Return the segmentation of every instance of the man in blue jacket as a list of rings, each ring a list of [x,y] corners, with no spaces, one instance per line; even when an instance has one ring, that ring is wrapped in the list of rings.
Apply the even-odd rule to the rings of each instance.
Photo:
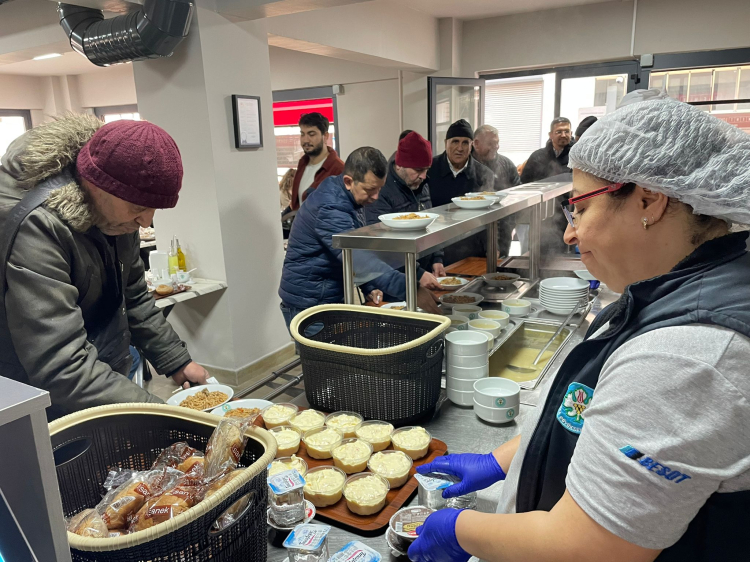
[[[346,160],[343,175],[326,178],[300,208],[290,233],[279,292],[281,308],[288,328],[294,316],[308,308],[321,304],[342,303],[344,298],[343,272],[341,250],[333,247],[331,236],[358,228],[365,225],[364,207],[375,202],[385,181],[388,163],[380,151],[371,147],[361,147],[352,152]],[[406,291],[405,275],[389,266],[370,253],[354,251],[354,267],[357,277],[371,279],[361,285],[363,292],[375,301],[385,293],[403,299]],[[426,311],[439,314],[434,295],[420,286],[418,293],[418,305]]]

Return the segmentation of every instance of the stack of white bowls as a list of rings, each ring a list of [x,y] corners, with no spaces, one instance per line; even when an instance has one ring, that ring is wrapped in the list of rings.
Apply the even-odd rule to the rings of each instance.
[[[563,277],[551,278],[541,281],[539,294],[541,305],[551,313],[561,315],[567,315],[583,301],[585,302],[588,298],[589,282],[579,278]]]
[[[494,377],[486,379],[477,380],[474,385],[473,401],[474,411],[477,416],[487,422],[494,423],[506,423],[512,421],[518,414],[520,406],[520,387],[516,382],[506,379]]]
[[[490,336],[482,332],[472,331],[456,331],[446,335],[446,387],[448,399],[459,406],[472,406],[474,397],[474,383],[478,380],[489,376],[489,351],[488,344]]]

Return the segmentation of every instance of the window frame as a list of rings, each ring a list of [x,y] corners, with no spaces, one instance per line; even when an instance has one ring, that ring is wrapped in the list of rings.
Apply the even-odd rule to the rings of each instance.
[[[32,129],[31,110],[19,109],[0,109],[0,117],[22,117],[24,120],[26,128],[26,131]]]

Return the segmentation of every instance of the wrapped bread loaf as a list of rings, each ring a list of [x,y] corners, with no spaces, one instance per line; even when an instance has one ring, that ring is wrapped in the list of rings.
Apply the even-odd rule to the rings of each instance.
[[[251,424],[244,418],[222,418],[209,440],[206,449],[204,466],[206,478],[211,479],[236,468],[244,451],[247,440],[245,432]]]
[[[129,532],[136,532],[150,528],[158,524],[169,520],[186,511],[201,501],[203,497],[204,489],[198,486],[178,486],[159,496],[149,499],[135,515],[129,528]]]
[[[75,515],[68,521],[67,530],[72,533],[85,537],[102,538],[108,537],[109,531],[104,521],[95,509],[86,509]]]

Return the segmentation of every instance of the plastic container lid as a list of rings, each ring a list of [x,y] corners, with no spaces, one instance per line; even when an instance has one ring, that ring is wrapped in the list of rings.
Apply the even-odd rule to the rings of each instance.
[[[331,529],[329,525],[307,524],[301,524],[294,528],[282,545],[288,549],[292,549],[308,551],[316,551],[321,549],[324,544]]]
[[[405,507],[397,512],[391,518],[389,523],[390,527],[398,536],[409,540],[413,540],[417,538],[416,530],[426,519],[434,510],[423,506]]]
[[[351,541],[329,558],[329,562],[380,562],[382,556],[376,551],[359,541]]]

